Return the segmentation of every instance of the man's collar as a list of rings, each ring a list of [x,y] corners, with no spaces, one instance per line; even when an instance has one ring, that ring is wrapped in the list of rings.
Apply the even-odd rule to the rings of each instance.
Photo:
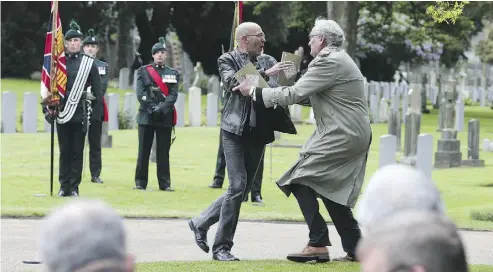
[[[153,65],[154,67],[160,69],[164,69],[165,67],[164,63],[163,65],[158,64],[154,62]]]
[[[71,53],[72,52],[67,52],[66,55],[71,58],[76,58],[80,56],[81,54],[80,50],[79,52],[75,52]]]

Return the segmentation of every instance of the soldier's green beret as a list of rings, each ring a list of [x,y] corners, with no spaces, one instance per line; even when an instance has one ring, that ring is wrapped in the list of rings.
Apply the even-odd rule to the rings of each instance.
[[[70,28],[66,33],[64,38],[67,40],[77,37],[82,38],[83,36],[83,35],[78,24],[77,24],[75,20],[72,20],[70,24]]]
[[[98,40],[93,29],[89,29],[88,34],[88,35],[83,42],[83,46],[91,44],[98,44]]]
[[[164,37],[160,37],[159,40],[159,42],[153,45],[151,52],[153,56],[156,52],[157,52],[161,50],[167,50],[166,47]]]

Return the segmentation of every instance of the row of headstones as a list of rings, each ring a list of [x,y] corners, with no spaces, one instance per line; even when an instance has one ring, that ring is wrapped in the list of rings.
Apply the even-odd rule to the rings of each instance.
[[[430,134],[419,134],[417,138],[417,150],[414,156],[401,158],[400,163],[408,164],[414,166],[421,171],[426,174],[427,177],[431,178],[433,168],[442,168],[443,166],[439,159],[440,155],[440,151],[435,152],[435,163],[433,163],[433,136]],[[479,167],[484,167],[484,160],[479,160],[479,121],[474,119],[469,121],[468,142],[468,150],[467,159],[461,161],[460,165],[464,166]],[[380,137],[379,154],[379,166],[380,168],[386,165],[396,163],[396,155],[395,151],[398,144],[396,136],[388,134]],[[485,139],[483,146],[483,151],[486,151],[490,149],[490,142]]]
[[[37,133],[37,126],[38,114],[40,114],[39,95],[31,92],[24,93],[22,120],[22,131],[25,133]],[[12,92],[2,92],[2,133],[16,133],[17,116],[16,115],[16,94]],[[188,94],[189,112],[189,125],[193,127],[201,126],[202,120],[202,102],[201,89],[197,87],[191,87]],[[108,109],[108,130],[119,130],[120,97],[118,93],[110,93],[105,97]],[[131,129],[136,127],[135,119],[138,109],[137,99],[135,93],[128,93],[124,94],[123,113],[126,120],[130,121]],[[216,93],[207,93],[206,120],[206,126],[217,126],[219,101]],[[177,126],[181,127],[185,126],[185,94],[179,92],[175,106],[177,113]],[[293,121],[301,121],[301,106],[297,105],[290,106]],[[45,121],[45,131],[49,132],[51,128],[50,124]]]

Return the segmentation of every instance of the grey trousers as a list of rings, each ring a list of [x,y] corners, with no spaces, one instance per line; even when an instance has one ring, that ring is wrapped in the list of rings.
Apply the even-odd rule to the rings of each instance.
[[[200,229],[206,231],[214,224],[219,223],[212,249],[212,253],[216,253],[222,249],[229,250],[233,247],[233,240],[237,225],[242,201],[251,189],[264,149],[265,145],[254,142],[248,135],[240,136],[230,133],[226,131],[222,131],[223,148],[226,160],[226,164],[229,180],[229,189],[198,216],[192,219],[195,226]]]

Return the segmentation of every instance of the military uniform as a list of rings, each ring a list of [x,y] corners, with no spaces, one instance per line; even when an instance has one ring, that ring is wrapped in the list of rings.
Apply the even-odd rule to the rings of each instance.
[[[101,112],[101,114],[91,114],[90,119],[90,123],[88,131],[89,155],[89,161],[91,176],[91,181],[97,183],[103,183],[100,177],[102,167],[101,150],[101,143],[102,127],[104,119],[104,96],[107,90],[109,79],[109,71],[108,64],[95,58],[94,62],[98,68],[98,72],[101,78],[103,99],[100,101],[92,102],[91,105],[93,109],[97,108],[96,112]],[[97,45],[98,41],[94,34],[94,31],[90,28],[88,37],[83,41],[83,46],[94,44]]]
[[[156,134],[156,152],[157,174],[159,190],[172,191],[170,173],[169,154],[172,138],[174,107],[178,94],[178,84],[180,75],[178,71],[171,68],[168,66],[155,63],[138,68],[136,94],[140,105],[137,117],[139,147],[135,178],[136,189],[141,189],[145,190],[148,184],[148,174],[149,158],[154,137]],[[147,67],[152,67],[159,74],[160,78],[167,86],[169,94],[166,98],[147,70]],[[153,55],[159,51],[166,50],[164,39],[160,38],[160,41],[153,46],[152,51]]]
[[[61,100],[62,108],[62,112],[58,114],[57,123],[57,133],[60,151],[59,166],[59,180],[61,187],[58,196],[78,196],[81,179],[83,162],[83,152],[88,121],[87,116],[86,91],[88,86],[92,86],[91,89],[96,101],[102,101],[101,81],[96,64],[93,62],[89,68],[89,74],[83,87],[84,92],[77,105],[72,105],[76,108],[71,118],[67,117],[68,121],[61,119],[65,109],[72,106],[68,103],[73,87],[76,82],[79,71],[84,65],[83,61],[87,60],[89,57],[79,52],[66,54],[66,61],[67,81],[65,97]],[[65,39],[69,40],[73,38],[82,38],[82,34],[77,24],[73,21],[70,25],[71,29],[65,34]],[[46,109],[43,109],[46,119],[49,123],[53,123],[54,117]],[[98,108],[93,108],[92,113],[97,115],[102,113]]]

